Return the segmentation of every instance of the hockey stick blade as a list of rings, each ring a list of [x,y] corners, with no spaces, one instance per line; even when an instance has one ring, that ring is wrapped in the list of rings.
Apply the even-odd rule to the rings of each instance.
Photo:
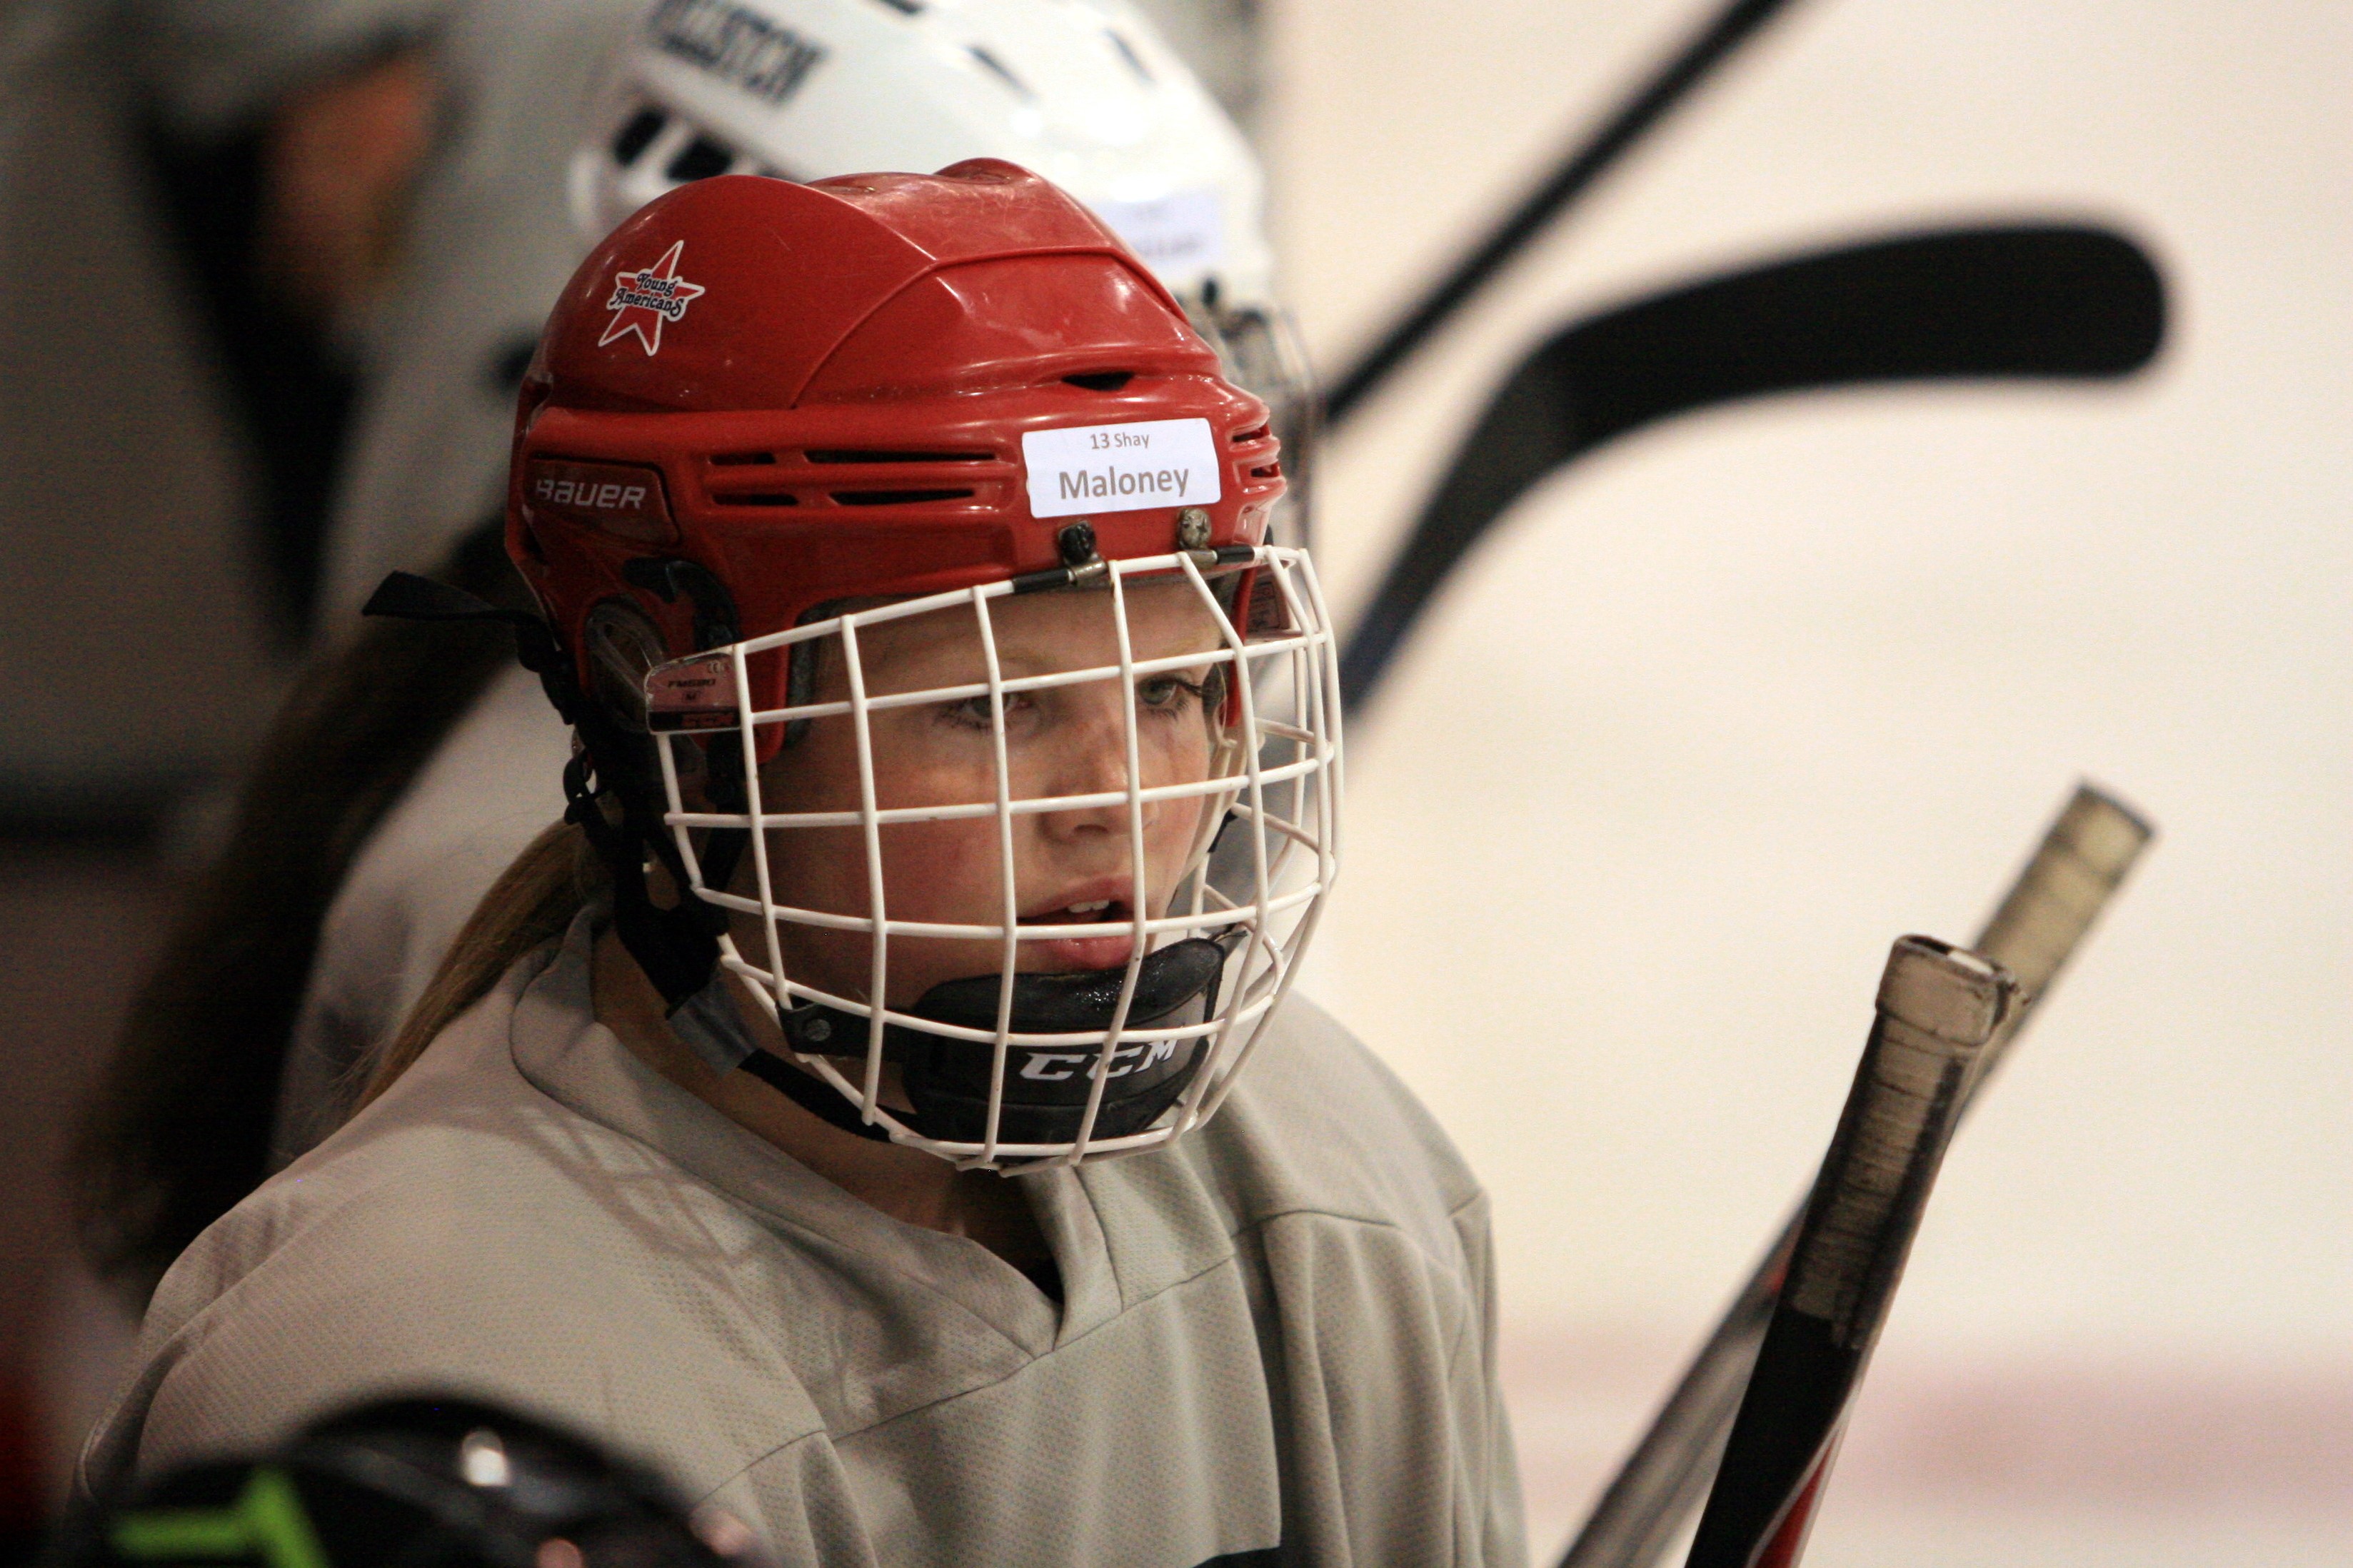
[[[2136,372],[2152,360],[2164,335],[2165,293],[2154,262],[2130,239],[2103,228],[2044,225],[1970,228],[1904,236],[1817,252],[1678,288],[1574,323],[1535,350],[1505,379],[1471,430],[1350,635],[1340,669],[1345,707],[1355,711],[1369,700],[1427,602],[1493,522],[1544,476],[1626,433],[1700,408],[1757,396],[1862,384],[1979,378],[2110,379]]]
[[[1801,1201],[1599,1500],[1588,1520],[1560,1559],[1560,1568],[1648,1568],[1662,1558],[1676,1532],[1699,1502],[1713,1474],[1770,1318],[1805,1211]],[[2153,837],[2153,827],[2129,808],[2088,783],[2077,786],[1971,946],[2011,973],[2021,994],[2004,1026],[1979,1056],[1965,1094],[1964,1113],[2016,1039],[2099,914]]]
[[[1874,1023],[1841,1120],[1809,1200],[1805,1220],[1687,1562],[1687,1568],[1757,1568],[1760,1563],[1794,1563],[1838,1435],[1886,1316],[1978,1058],[2017,1002],[2018,991],[2006,971],[1980,956],[1917,936],[1895,942],[1879,988]]]
[[[1533,239],[1581,196],[1736,49],[1788,5],[1788,0],[1731,0],[1651,74],[1591,133],[1569,153],[1554,174],[1514,208],[1355,363],[1335,379],[1323,413],[1328,425],[1338,426],[1388,376]]]

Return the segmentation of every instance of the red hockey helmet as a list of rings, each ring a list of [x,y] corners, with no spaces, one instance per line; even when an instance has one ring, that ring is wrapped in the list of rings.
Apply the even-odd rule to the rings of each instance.
[[[1283,484],[1264,404],[1230,385],[1166,289],[1086,210],[1047,182],[1007,163],[976,159],[932,175],[871,174],[799,184],[748,175],[707,179],[659,198],[621,226],[583,263],[554,308],[522,395],[509,502],[509,548],[588,690],[599,690],[589,618],[600,605],[629,605],[659,629],[663,657],[790,627],[816,608],[848,598],[922,595],[1060,566],[1068,529],[1082,517],[1105,560],[1159,554],[1183,548],[1256,545]],[[694,603],[695,567],[726,589],[732,614]],[[762,707],[781,701],[782,660],[754,668]],[[1103,445],[1092,454],[1055,437],[1082,431]]]
[[[641,209],[586,261],[555,308],[522,394],[510,497],[508,546],[542,603],[565,669],[595,710],[578,715],[588,752],[568,780],[579,821],[616,870],[616,929],[670,1004],[673,1028],[717,1069],[750,1069],[828,1121],[975,1165],[1092,1158],[1161,1146],[1212,1114],[1290,981],[1334,872],[1339,720],[1330,624],[1303,552],[1265,542],[1268,512],[1284,488],[1265,404],[1233,386],[1154,276],[1071,197],[1011,164],[975,160],[932,176],[878,174],[801,185],[747,176],[691,184]],[[971,664],[909,662],[911,684],[869,692],[900,622],[903,648],[952,624]],[[658,912],[638,886],[645,845],[691,898]],[[776,1014],[768,1047],[742,1033],[728,974]],[[588,763],[623,809],[611,826],[585,787]],[[850,774],[840,738],[854,735],[855,801],[823,795]],[[1019,671],[1000,668],[997,627],[1015,626]],[[800,689],[833,657],[841,693]]]

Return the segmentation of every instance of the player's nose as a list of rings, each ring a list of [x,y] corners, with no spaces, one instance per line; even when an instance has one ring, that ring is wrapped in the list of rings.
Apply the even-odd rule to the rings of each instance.
[[[1111,682],[1092,682],[1073,691],[1055,729],[1045,794],[1057,797],[1119,797],[1040,815],[1040,828],[1048,837],[1060,839],[1110,835],[1124,837],[1130,829],[1129,757],[1133,708],[1121,702],[1119,686]],[[1141,804],[1147,829],[1159,816],[1160,804],[1147,799]]]

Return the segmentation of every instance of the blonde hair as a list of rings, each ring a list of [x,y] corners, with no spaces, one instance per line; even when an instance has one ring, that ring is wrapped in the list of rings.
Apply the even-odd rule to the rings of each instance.
[[[399,1029],[364,1066],[364,1084],[353,1107],[354,1112],[377,1098],[411,1066],[447,1026],[491,991],[516,960],[563,935],[584,907],[610,891],[609,872],[577,826],[559,821],[534,838],[485,894]]]

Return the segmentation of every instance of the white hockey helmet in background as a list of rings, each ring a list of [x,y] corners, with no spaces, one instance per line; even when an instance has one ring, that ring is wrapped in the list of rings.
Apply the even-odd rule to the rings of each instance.
[[[1164,279],[1236,381],[1269,402],[1293,488],[1276,520],[1280,536],[1303,543],[1315,403],[1303,355],[1274,294],[1261,170],[1239,130],[1145,16],[1123,0],[659,0],[621,47],[569,175],[574,219],[591,244],[647,202],[682,184],[721,174],[765,174],[798,182],[866,171],[931,171],[975,156],[1000,157],[1045,176],[1092,209]]]
[[[1045,176],[1095,210],[1181,296],[1197,296],[1214,279],[1219,295],[1239,303],[1271,294],[1271,258],[1262,231],[1263,176],[1239,131],[1140,12],[1113,0],[659,0],[618,52],[607,101],[573,167],[574,213],[592,243],[646,202],[684,182],[721,173],[764,173],[800,181],[869,170],[923,171],[971,156],[1004,157]]]

